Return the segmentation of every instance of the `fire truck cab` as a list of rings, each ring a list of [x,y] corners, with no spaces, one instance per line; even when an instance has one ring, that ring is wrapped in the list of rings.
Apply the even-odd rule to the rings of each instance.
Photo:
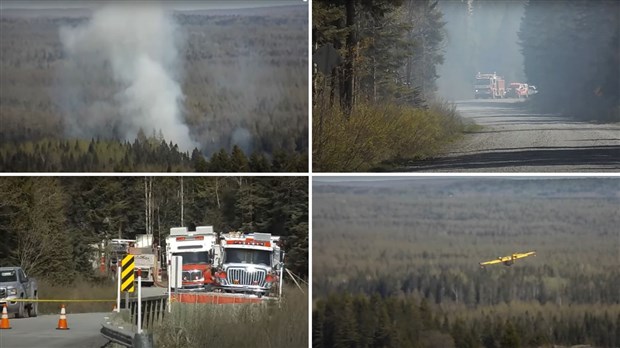
[[[258,295],[259,297],[276,292],[283,268],[283,253],[279,245],[280,237],[265,233],[254,233],[244,234],[240,232],[230,232],[221,236],[219,249],[216,253],[216,262],[218,266],[215,276],[216,288],[224,292],[242,293]]]
[[[490,98],[494,99],[499,98],[504,98],[506,93],[505,86],[505,80],[500,76],[495,73],[491,74],[482,74],[479,72],[476,76],[474,82],[474,91],[475,99],[484,98]]]
[[[182,256],[182,289],[191,290],[208,290],[213,286],[212,269],[214,252],[214,248],[217,238],[212,226],[198,226],[195,231],[188,231],[187,227],[178,227],[170,229],[170,234],[166,240],[166,250],[167,260],[171,260],[172,256]]]

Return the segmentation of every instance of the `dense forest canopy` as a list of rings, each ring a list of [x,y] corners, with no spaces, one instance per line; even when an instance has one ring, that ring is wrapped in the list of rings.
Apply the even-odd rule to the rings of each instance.
[[[519,37],[524,59],[525,74],[530,82],[540,87],[540,94],[534,105],[544,111],[565,114],[584,120],[607,121],[620,121],[620,2],[614,1],[529,1],[525,7],[525,11],[519,32]]]
[[[45,139],[33,142],[12,143],[0,145],[0,171],[11,172],[54,172],[58,171],[77,172],[155,172],[160,171],[177,172],[307,172],[308,164],[307,154],[276,149],[271,156],[256,151],[247,156],[239,146],[235,145],[230,152],[222,148],[207,159],[197,148],[190,153],[181,151],[176,144],[166,142],[162,136],[154,134],[148,138],[142,133],[138,133],[138,138],[133,142],[122,142],[101,139],[81,140]]]
[[[148,93],[158,87],[156,68],[153,73],[127,70],[133,74],[145,77],[140,84],[123,80],[125,70],[113,68],[125,64],[116,62],[113,53],[98,54],[92,50],[119,49],[119,45],[90,47],[88,42],[79,45],[75,42],[93,26],[99,25],[90,12],[83,10],[3,10],[0,18],[1,40],[0,76],[1,149],[5,165],[33,161],[27,156],[40,156],[27,146],[43,147],[52,142],[56,156],[67,156],[67,161],[56,160],[55,168],[22,165],[7,170],[18,171],[47,171],[52,170],[75,171],[76,164],[68,157],[86,156],[85,152],[64,151],[64,142],[99,140],[116,143],[110,151],[113,164],[96,162],[95,171],[106,171],[122,162],[115,158],[133,155],[133,151],[124,149],[123,143],[132,143],[142,135],[161,137],[165,143],[179,148],[173,161],[180,162],[195,148],[208,159],[222,149],[230,154],[236,145],[247,157],[254,153],[269,158],[282,151],[290,158],[305,156],[308,146],[308,75],[307,31],[308,27],[307,6],[294,5],[252,9],[177,12],[171,15],[170,21],[137,28],[155,28],[171,35],[156,38],[146,29],[132,36],[143,47],[164,47],[178,52],[162,52],[162,67],[167,68],[171,56],[177,56],[178,65],[170,68],[168,81],[177,80],[179,90],[175,92],[181,124],[160,122],[155,114],[168,114],[170,107]],[[146,163],[160,171],[166,171],[168,165],[161,159],[166,153],[157,153],[158,162]],[[188,134],[178,139],[169,137],[175,127],[186,128]],[[141,104],[131,99],[136,95],[141,96]],[[172,34],[159,27],[171,26]],[[163,43],[172,37],[174,46]]]
[[[89,279],[93,277],[90,245],[109,238],[134,238],[136,234],[152,233],[156,242],[163,242],[171,227],[194,225],[213,225],[217,232],[237,230],[245,232],[264,232],[284,237],[287,267],[305,278],[308,274],[308,180],[304,177],[53,177],[5,177],[0,180],[0,265],[20,265],[30,274],[59,284],[69,282],[77,277]]]
[[[620,183],[617,178],[557,179],[501,178],[420,178],[416,179],[352,181],[315,183],[313,190],[313,269],[321,269],[313,275],[314,315],[318,325],[313,335],[321,347],[413,346],[500,347],[539,346],[547,344],[591,344],[596,346],[615,347],[620,341],[620,272],[618,268],[620,238],[617,227],[620,223]],[[513,266],[496,265],[481,269],[477,263],[513,253],[535,250],[538,256],[517,261]]]

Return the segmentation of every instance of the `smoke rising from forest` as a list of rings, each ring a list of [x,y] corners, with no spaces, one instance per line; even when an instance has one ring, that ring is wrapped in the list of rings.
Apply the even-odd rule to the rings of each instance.
[[[111,3],[95,10],[90,20],[74,27],[61,27],[60,38],[69,62],[62,70],[62,100],[65,128],[69,136],[114,138],[133,141],[142,129],[147,136],[161,133],[165,139],[179,145],[182,150],[189,150],[198,145],[190,139],[189,129],[182,118],[182,102],[184,97],[178,78],[182,65],[177,54],[182,37],[176,27],[170,14],[162,6],[154,4],[134,3],[125,4]]]
[[[505,78],[507,83],[516,82],[527,83],[523,69],[523,56],[519,45],[518,34],[523,13],[525,1],[438,1],[444,16],[446,37],[444,58],[445,62],[437,68],[440,76],[437,82],[439,94],[443,97],[450,99],[473,99],[472,83],[476,73],[496,73]]]

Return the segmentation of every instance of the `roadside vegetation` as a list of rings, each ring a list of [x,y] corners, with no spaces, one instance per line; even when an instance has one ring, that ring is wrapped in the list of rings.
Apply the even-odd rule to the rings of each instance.
[[[445,38],[442,14],[435,1],[421,1],[377,1],[370,3],[362,1],[316,1],[313,5],[313,46],[318,48],[315,53],[316,70],[313,76],[313,168],[317,171],[327,172],[380,170],[389,168],[389,163],[426,158],[435,154],[446,144],[457,138],[465,129],[453,107],[436,99],[437,66],[443,62],[442,47]]]
[[[320,347],[402,347],[532,347],[586,344],[601,347],[616,347],[620,342],[620,272],[618,268],[618,236],[620,193],[617,179],[431,178],[379,180],[313,184],[313,267],[322,271],[313,276],[314,324],[313,341]],[[510,268],[500,264],[480,268],[478,263],[513,253],[537,251],[537,256],[517,261]]]
[[[156,346],[164,348],[219,347],[268,347],[272,348],[307,347],[309,342],[308,325],[308,306],[307,287],[303,294],[297,287],[287,286],[284,290],[284,296],[280,305],[276,302],[259,304],[221,305],[187,304],[173,304],[173,312],[165,318],[161,326],[154,329],[154,339]]]
[[[44,300],[84,300],[84,302],[40,302],[38,309],[40,314],[56,314],[60,313],[61,304],[64,304],[68,314],[74,313],[111,312],[116,302],[116,282],[109,279],[101,279],[97,281],[81,280],[76,280],[69,285],[55,284],[43,279],[38,281],[39,299]],[[86,300],[113,300],[105,302],[90,302]]]
[[[315,165],[328,171],[339,172],[350,172],[388,169],[393,164],[402,164],[403,161],[427,158],[437,153],[441,147],[459,137],[465,128],[454,107],[447,104],[434,104],[429,108],[416,108],[405,105],[375,104],[361,104],[355,106],[349,116],[338,106],[317,109],[313,121],[315,129],[324,128],[314,139],[318,151]]]

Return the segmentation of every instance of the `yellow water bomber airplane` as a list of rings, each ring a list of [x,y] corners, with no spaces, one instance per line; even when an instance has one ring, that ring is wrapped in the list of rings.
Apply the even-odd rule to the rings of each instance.
[[[534,251],[529,251],[531,252],[521,253],[513,253],[512,255],[499,257],[497,259],[479,263],[481,267],[483,267],[487,265],[491,265],[495,264],[502,263],[507,266],[511,266],[514,262],[514,261],[518,259],[523,258],[534,255],[535,257],[536,252]]]

